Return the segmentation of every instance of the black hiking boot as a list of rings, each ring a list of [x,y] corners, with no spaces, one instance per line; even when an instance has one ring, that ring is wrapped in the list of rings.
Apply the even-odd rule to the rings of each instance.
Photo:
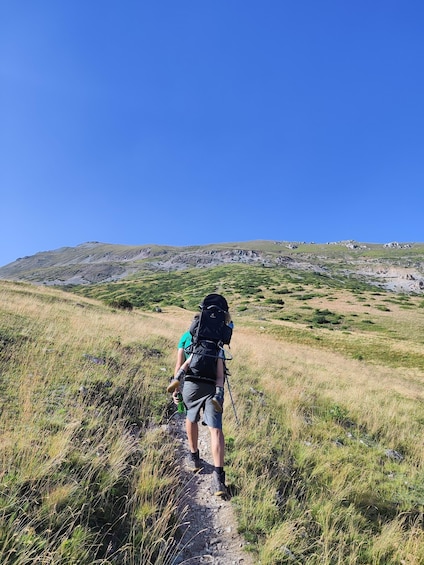
[[[186,458],[186,465],[188,469],[189,470],[195,472],[199,471],[203,468],[202,467],[201,461],[199,455],[199,451],[195,452],[197,453],[193,453],[189,452]]]
[[[212,474],[212,493],[217,496],[224,498],[227,496],[227,488],[225,484],[225,473],[223,470],[221,474],[214,470]]]

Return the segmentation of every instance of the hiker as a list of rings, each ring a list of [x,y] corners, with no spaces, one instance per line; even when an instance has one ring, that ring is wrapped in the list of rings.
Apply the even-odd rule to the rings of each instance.
[[[185,377],[190,368],[190,364],[193,359],[193,353],[186,353],[192,343],[192,334],[188,331],[181,336],[178,346],[177,360],[174,372],[174,379],[172,379],[167,388],[167,392],[173,393],[179,389],[180,383]],[[215,396],[211,399],[216,411],[223,412],[224,390],[224,384],[226,367],[225,366],[225,354],[223,348],[218,351],[218,359],[216,365]],[[233,325],[229,312],[226,312],[226,323],[233,329]]]
[[[187,410],[186,421],[186,428],[189,450],[187,458],[187,464],[191,471],[199,471],[202,467],[198,447],[198,423],[200,419],[200,412],[203,408],[203,423],[209,427],[211,440],[211,447],[214,469],[212,475],[212,493],[217,496],[226,496],[227,490],[225,483],[224,458],[224,437],[222,429],[222,416],[224,397],[225,362],[223,349],[215,345],[216,354],[214,360],[210,354],[205,356],[206,361],[212,359],[214,364],[214,372],[199,374],[195,367],[198,360],[192,361],[196,355],[196,343],[203,331],[202,324],[203,311],[216,307],[209,305],[209,300],[217,300],[222,305],[221,312],[225,310],[225,326],[230,329],[225,331],[226,335],[222,341],[229,344],[232,329],[229,325],[230,319],[226,300],[219,295],[208,295],[201,305],[202,313],[193,320],[190,330],[184,333],[179,340],[176,365],[174,373],[175,377],[171,383],[173,387],[173,397],[175,403],[180,389],[180,382],[176,375],[182,375],[180,369],[184,367],[185,376],[182,391],[183,399]]]

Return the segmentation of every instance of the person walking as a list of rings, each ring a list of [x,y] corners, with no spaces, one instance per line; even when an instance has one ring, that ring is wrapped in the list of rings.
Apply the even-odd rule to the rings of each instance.
[[[190,368],[190,364],[193,358],[192,352],[187,359],[187,347],[190,347],[191,343],[191,333],[186,331],[180,339],[177,357],[177,363],[174,373],[175,377],[172,379],[167,388],[167,392],[172,393],[177,390],[177,396],[178,394],[181,381],[184,380]],[[217,362],[216,367],[215,392],[212,402],[215,409],[219,412],[223,412],[224,388],[225,368],[224,351],[220,349],[219,353],[221,362]]]
[[[214,468],[212,474],[211,490],[215,496],[226,497],[227,493],[224,466],[225,444],[222,423],[224,396],[225,368],[225,361],[223,353],[217,356],[216,363],[216,373],[214,377],[198,376],[190,373],[190,355],[186,351],[192,341],[192,334],[188,331],[181,336],[178,344],[177,357],[172,384],[174,402],[178,403],[178,395],[181,389],[184,403],[186,407],[186,429],[189,451],[186,459],[188,468],[193,471],[199,471],[202,467],[198,446],[200,413],[203,409],[203,423],[208,426],[210,432],[211,450]],[[185,368],[186,372],[183,386],[181,387],[181,367]],[[231,319],[228,315],[228,305],[226,318],[228,325]]]

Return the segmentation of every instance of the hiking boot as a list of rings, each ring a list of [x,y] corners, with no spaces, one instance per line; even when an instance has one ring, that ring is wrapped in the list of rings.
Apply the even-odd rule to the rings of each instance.
[[[175,378],[171,380],[167,388],[167,392],[169,393],[173,393],[179,386],[180,385],[180,381],[177,379]]]
[[[227,497],[227,488],[225,484],[225,474],[224,470],[220,475],[217,471],[213,471],[212,476],[212,483],[211,485],[212,489],[212,493],[216,496],[223,497]]]
[[[221,396],[215,395],[212,399],[212,403],[216,412],[221,413],[223,412],[223,399]]]
[[[184,370],[181,367],[177,373],[174,379],[171,380],[167,388],[167,392],[169,393],[173,393],[179,386],[180,385],[180,381],[184,378],[186,374]]]
[[[172,380],[169,384],[166,390],[166,392],[174,392],[180,385],[180,381],[177,379],[172,379]]]
[[[195,472],[199,471],[203,468],[202,467],[201,461],[199,455],[199,451],[195,452],[197,453],[193,453],[189,452],[186,458],[186,463],[188,470]]]
[[[221,387],[216,387],[216,392],[213,398],[212,399],[212,403],[215,409],[218,413],[222,413],[223,411],[224,395],[224,389]]]

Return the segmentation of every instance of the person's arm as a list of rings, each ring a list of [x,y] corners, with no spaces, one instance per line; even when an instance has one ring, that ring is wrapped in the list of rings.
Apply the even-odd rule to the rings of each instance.
[[[184,348],[179,348],[177,351],[177,358],[174,370],[174,378],[176,378],[178,372],[182,366],[185,362],[185,355]],[[180,390],[179,384],[172,394],[174,403],[175,404],[177,405],[179,401],[178,397]]]
[[[186,360],[185,358],[185,354],[184,349],[178,349],[177,356],[177,360],[176,365],[174,371],[174,378],[181,369],[186,372],[190,365],[190,362],[192,358],[191,354]]]
[[[174,372],[174,378],[176,378],[180,381],[183,375],[179,374],[182,371],[186,372],[190,364],[192,358],[191,354],[188,359],[184,360],[185,356],[184,349],[180,347],[177,352],[177,360]],[[180,391],[180,387],[179,384],[173,393],[173,399],[175,404],[177,404],[179,399],[178,400],[178,395]],[[182,366],[180,364],[183,359]]]
[[[174,372],[174,377],[175,377],[179,370],[181,368],[185,361],[185,353],[184,348],[179,348],[177,352],[177,358],[175,367]]]

